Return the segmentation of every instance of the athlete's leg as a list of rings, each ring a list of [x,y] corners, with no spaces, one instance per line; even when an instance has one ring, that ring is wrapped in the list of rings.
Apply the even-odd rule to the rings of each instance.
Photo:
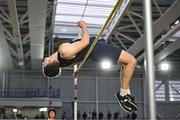
[[[134,72],[137,62],[135,58],[133,57],[135,56],[133,56],[127,52],[123,50],[122,51],[119,58],[118,63],[122,65],[122,73],[120,73],[121,75],[121,89],[128,90],[129,88],[130,82],[132,78],[132,76]]]
[[[120,72],[121,76],[121,78],[120,76],[121,82],[120,91],[116,94],[115,95],[120,105],[124,110],[128,112],[132,112],[134,110],[138,110],[138,107],[135,102],[133,97],[130,94],[130,90],[129,88],[131,79],[135,69],[137,63],[135,58],[130,54],[127,52],[123,50],[122,51],[120,55],[118,60],[118,64],[121,64],[122,65],[121,74]]]

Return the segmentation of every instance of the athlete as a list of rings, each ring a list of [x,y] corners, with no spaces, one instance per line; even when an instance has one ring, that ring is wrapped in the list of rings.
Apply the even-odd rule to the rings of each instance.
[[[129,53],[119,48],[117,48],[110,44],[108,44],[103,40],[99,40],[90,55],[89,58],[96,62],[100,61],[104,58],[111,60],[113,64],[121,64],[123,67],[120,80],[121,82],[120,86],[120,90],[119,92],[115,94],[115,96],[117,100],[120,105],[125,111],[130,112],[137,110],[138,110],[138,107],[134,100],[135,99],[131,96],[130,87],[130,82],[136,66],[137,62],[135,58]],[[83,60],[94,39],[90,38],[87,26],[85,22],[86,21],[78,21],[77,25],[81,28],[82,32],[82,34],[81,39],[73,40],[60,40],[58,50],[48,57],[44,58],[42,65],[43,74],[47,77],[55,77],[59,75],[60,75],[62,67],[66,67],[72,65],[77,64]],[[54,39],[58,39],[60,38],[56,38]]]

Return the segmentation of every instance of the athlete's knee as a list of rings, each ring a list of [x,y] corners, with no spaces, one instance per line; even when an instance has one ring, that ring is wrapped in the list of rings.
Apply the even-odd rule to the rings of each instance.
[[[132,66],[136,66],[137,65],[137,61],[135,57],[126,51],[122,51],[121,55],[120,56],[119,63],[126,65],[128,65],[128,64]]]
[[[135,57],[133,55],[129,54],[127,61],[127,65],[130,65],[132,67],[136,67],[137,63],[137,61]]]
[[[137,65],[137,61],[135,57],[133,55],[130,60],[130,64],[131,64],[135,67]]]

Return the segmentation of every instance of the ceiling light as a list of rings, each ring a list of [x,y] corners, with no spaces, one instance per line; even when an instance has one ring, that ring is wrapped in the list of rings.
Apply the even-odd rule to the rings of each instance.
[[[24,62],[23,61],[19,61],[18,65],[21,66],[25,65],[24,64]]]
[[[174,101],[174,98],[172,97],[170,97],[170,101]]]
[[[42,112],[46,112],[47,111],[47,107],[43,107],[45,108],[39,108],[39,111]]]
[[[176,20],[174,24],[176,25],[180,23],[180,20]]]
[[[17,111],[17,109],[14,108],[13,111],[15,114]]]
[[[101,67],[104,69],[109,69],[111,66],[111,62],[108,60],[103,60],[101,64]]]
[[[162,71],[166,71],[169,70],[169,64],[167,62],[163,62],[163,64],[162,62],[160,67]]]
[[[171,28],[173,28],[180,23],[180,20],[178,18],[171,26]]]

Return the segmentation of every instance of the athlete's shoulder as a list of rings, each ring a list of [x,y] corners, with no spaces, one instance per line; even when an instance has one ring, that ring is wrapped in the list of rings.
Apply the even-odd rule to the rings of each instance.
[[[64,43],[71,43],[69,39],[62,38],[56,37],[54,38],[54,42],[58,43],[58,47],[59,46]]]

